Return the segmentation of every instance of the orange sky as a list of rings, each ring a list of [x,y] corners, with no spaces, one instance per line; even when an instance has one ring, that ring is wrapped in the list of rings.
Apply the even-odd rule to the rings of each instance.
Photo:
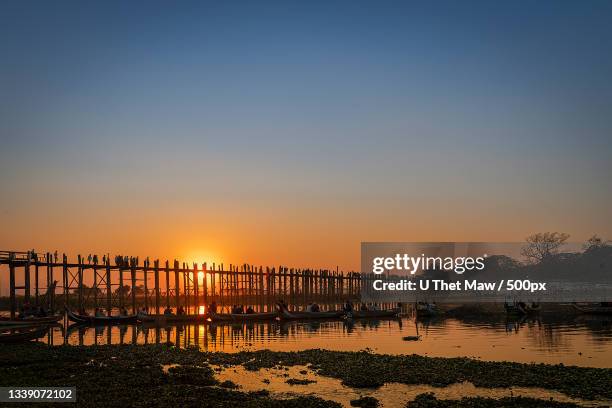
[[[288,200],[268,206],[248,203],[186,202],[166,203],[165,208],[139,206],[129,202],[123,207],[107,208],[94,202],[62,200],[57,203],[39,201],[11,208],[12,217],[4,217],[0,234],[0,249],[52,251],[56,249],[75,258],[77,254],[106,253],[165,259],[177,259],[193,262],[251,263],[257,265],[284,265],[298,267],[334,268],[359,270],[360,241],[521,241],[532,232],[554,230],[570,232],[572,241],[586,240],[594,231],[606,237],[601,225],[583,216],[584,224],[557,215],[553,209],[547,212],[521,211],[510,212],[504,208],[487,212],[486,203],[475,203],[470,208],[448,207],[443,203],[404,203],[406,210],[402,211],[402,203],[373,203],[370,210],[360,203],[341,206],[310,201],[297,203]],[[501,218],[500,214],[511,214]]]

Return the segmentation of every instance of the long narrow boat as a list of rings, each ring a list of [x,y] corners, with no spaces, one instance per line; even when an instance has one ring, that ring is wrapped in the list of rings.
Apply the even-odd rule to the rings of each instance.
[[[589,314],[612,315],[612,306],[606,306],[607,303],[596,305],[578,305],[575,303],[571,304],[574,308],[582,313]]]
[[[505,303],[504,306],[505,310],[508,315],[533,315],[539,313],[541,308],[539,304],[528,304],[521,302],[516,303],[512,304]]]
[[[280,318],[287,320],[310,319],[319,319],[340,318],[345,315],[345,311],[332,311],[316,312],[294,311],[290,311],[286,309],[282,309],[280,313]]]
[[[163,314],[149,314],[137,313],[137,319],[138,321],[147,323],[152,322],[159,324],[173,323],[190,322],[205,322],[210,317],[202,314],[194,315],[185,315]]]
[[[63,319],[63,315],[51,315],[53,316],[41,317],[28,317],[17,319],[4,318],[0,318],[0,327],[11,326],[28,326],[43,325],[52,324],[57,322],[62,319]]]
[[[0,333],[0,344],[12,343],[16,343],[28,341],[39,338],[45,335],[49,329],[49,325],[44,327],[38,327],[33,329],[27,330],[22,329],[24,328],[19,328],[17,332],[9,333]]]
[[[435,303],[417,302],[415,305],[415,313],[418,318],[425,318],[437,316],[441,314],[441,311]]]
[[[261,313],[253,313],[231,314],[211,314],[210,318],[214,322],[228,322],[233,321],[237,322],[244,321],[270,321],[275,320],[278,316],[278,312],[265,312]]]
[[[101,325],[108,324],[131,323],[136,322],[137,318],[137,315],[119,316],[93,316],[76,314],[68,309],[66,309],[67,314],[69,319],[75,323]]]
[[[400,308],[393,308],[395,309],[379,310],[366,310],[364,311],[360,310],[356,310],[352,312],[346,313],[346,317],[354,319],[367,318],[387,318],[394,317],[398,316],[400,312]]]

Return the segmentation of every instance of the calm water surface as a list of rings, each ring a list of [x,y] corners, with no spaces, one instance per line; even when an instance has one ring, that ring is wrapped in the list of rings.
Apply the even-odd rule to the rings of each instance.
[[[501,361],[537,362],[598,367],[612,367],[612,317],[565,316],[556,314],[544,314],[538,319],[509,321],[505,317],[481,319],[462,319],[452,318],[417,321],[413,318],[385,320],[328,321],[306,322],[302,321],[237,324],[211,324],[162,327],[134,325],[103,327],[81,327],[55,328],[51,334],[38,340],[55,344],[67,343],[72,345],[171,343],[183,346],[195,345],[203,350],[230,352],[265,349],[280,351],[293,351],[316,348],[354,351],[368,349],[378,353],[397,354],[417,354],[430,356],[451,357],[467,356],[484,360]],[[405,341],[402,337],[420,335],[420,341]]]

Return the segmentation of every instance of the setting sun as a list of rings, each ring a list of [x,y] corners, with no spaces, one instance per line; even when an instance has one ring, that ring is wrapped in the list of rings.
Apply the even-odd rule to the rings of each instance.
[[[213,264],[220,265],[224,260],[225,254],[220,251],[216,248],[206,250],[198,249],[190,249],[192,250],[180,251],[184,254],[184,258],[182,255],[178,258],[184,259],[191,264],[196,263],[200,269],[204,263],[209,271],[212,268]]]

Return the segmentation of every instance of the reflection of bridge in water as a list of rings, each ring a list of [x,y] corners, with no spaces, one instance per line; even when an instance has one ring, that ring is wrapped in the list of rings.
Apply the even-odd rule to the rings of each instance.
[[[368,349],[385,354],[416,354],[445,357],[476,357],[488,360],[557,363],[587,366],[612,367],[612,319],[605,317],[598,317],[585,321],[585,316],[568,314],[564,316],[557,311],[542,314],[540,318],[508,319],[502,314],[495,316],[462,319],[455,317],[446,318],[441,316],[427,319],[404,318],[398,319],[381,319],[301,321],[274,321],[239,323],[207,323],[166,326],[143,324],[91,327],[71,326],[64,332],[61,326],[39,340],[45,343],[76,345],[157,344],[169,344],[181,347],[195,346],[204,351],[234,352],[248,350],[294,351],[319,348],[344,351],[356,351]],[[404,337],[413,337],[420,334],[419,341],[404,341]]]
[[[375,330],[382,326],[392,324],[402,326],[402,319],[363,319],[365,320],[305,321],[280,321],[221,324],[214,323],[162,326],[151,324],[129,325],[95,326],[71,325],[65,330],[58,330],[45,337],[44,341],[51,344],[88,345],[143,344],[170,344],[182,347],[196,346],[204,350],[217,351],[234,351],[255,344],[261,345],[280,339],[292,341],[298,341],[305,336],[316,335],[322,330],[350,334],[355,330]]]

